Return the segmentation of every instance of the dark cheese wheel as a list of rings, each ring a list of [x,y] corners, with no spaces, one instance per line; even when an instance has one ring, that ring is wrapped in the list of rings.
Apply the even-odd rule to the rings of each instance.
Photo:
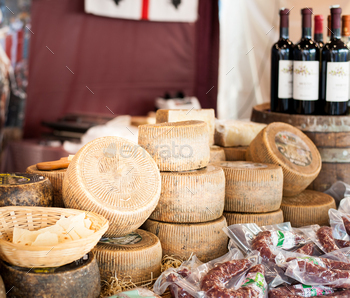
[[[51,207],[53,202],[52,196],[53,190],[51,183],[49,179],[43,176],[35,174],[21,173],[7,173],[3,174],[0,174],[0,207],[9,206],[30,206]]]
[[[94,298],[98,297],[100,293],[100,276],[97,262],[93,254],[89,253],[87,260],[81,259],[80,260],[64,266],[55,268],[48,268],[48,273],[42,268],[38,269],[32,268],[25,268],[13,266],[0,260],[0,273],[4,281],[8,298],[15,297],[37,298],[56,297]]]

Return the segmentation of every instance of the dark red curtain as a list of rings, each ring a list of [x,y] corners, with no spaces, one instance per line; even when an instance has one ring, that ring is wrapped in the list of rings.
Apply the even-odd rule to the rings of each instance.
[[[134,21],[94,16],[84,13],[84,0],[32,0],[32,30],[29,65],[29,82],[25,121],[25,137],[38,137],[42,129],[40,125],[41,121],[53,121],[69,112],[87,112],[110,113],[106,106],[116,114],[143,115],[154,108],[154,99],[168,91],[173,93],[182,90],[188,95],[196,95],[204,108],[216,108],[219,36],[218,5],[217,1],[207,0],[199,0],[199,19],[195,24],[185,23]],[[213,86],[211,91],[207,92]]]

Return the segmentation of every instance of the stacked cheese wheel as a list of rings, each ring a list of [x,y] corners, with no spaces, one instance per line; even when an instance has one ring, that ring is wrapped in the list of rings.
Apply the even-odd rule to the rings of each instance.
[[[260,226],[270,225],[283,222],[283,214],[280,208],[282,199],[283,181],[283,175],[281,167],[274,165],[248,162],[244,161],[227,161],[213,164],[220,167],[224,170],[226,179],[225,212],[224,214],[229,225],[241,223],[255,223]]]
[[[158,204],[161,188],[161,180],[158,168],[152,157],[141,147],[125,139],[117,137],[104,137],[93,140],[80,149],[71,161],[63,181],[63,200],[66,207],[99,213],[109,220],[109,227],[102,241],[96,246],[94,250],[101,272],[101,278],[109,283],[112,276],[121,279],[126,277],[133,282],[145,281],[159,276],[160,272],[162,253],[161,246],[158,238],[146,231],[137,230],[146,220]]]
[[[192,112],[195,120],[201,117],[206,120],[208,111],[202,110],[186,111],[187,115],[180,111],[159,110],[157,114],[157,122],[168,121],[187,120],[178,122],[164,122],[153,125],[144,125],[139,127],[139,144],[153,156],[161,172],[162,189],[158,205],[150,217],[143,226],[144,229],[153,233],[159,237],[163,250],[163,255],[173,255],[188,258],[194,253],[201,261],[206,262],[221,256],[227,252],[227,237],[222,229],[226,226],[226,221],[223,215],[225,192],[225,176],[223,170],[218,166],[208,165],[210,157],[210,140],[214,132],[207,129],[211,127],[211,121],[189,120]],[[212,111],[212,121],[214,121],[214,115]],[[178,114],[179,118],[174,118]]]

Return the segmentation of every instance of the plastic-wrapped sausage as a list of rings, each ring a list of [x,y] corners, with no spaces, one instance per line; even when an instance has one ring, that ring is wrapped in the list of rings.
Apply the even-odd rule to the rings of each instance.
[[[336,291],[330,287],[322,286],[309,286],[301,284],[291,286],[285,286],[278,288],[269,290],[268,298],[289,298],[312,297],[325,297],[342,298],[346,298],[350,297],[350,290],[344,290]]]
[[[176,282],[178,278],[178,275],[179,275],[184,278],[188,276],[190,274],[190,270],[186,269],[188,268],[184,268],[178,271],[177,270],[177,275],[173,273],[169,274],[166,279],[169,283],[170,282],[174,284],[169,285],[169,289],[172,296],[172,297],[183,298],[193,298],[193,296],[188,293],[182,288],[176,285],[174,282]]]
[[[288,262],[295,260],[295,259],[300,260],[305,260],[311,262],[320,266],[324,268],[331,269],[346,270],[350,270],[350,263],[347,263],[324,258],[312,257],[305,257],[297,258],[299,257],[295,257],[293,258],[289,258],[285,261]]]
[[[252,241],[252,248],[260,252],[261,258],[268,259],[273,262],[276,256],[271,250],[270,246],[283,248],[284,249],[290,249],[301,243],[305,241],[304,237],[293,232],[287,231],[263,231],[258,234]]]
[[[335,239],[335,242],[337,246],[341,249],[341,248],[345,248],[350,247],[350,241],[344,240]]]
[[[265,273],[263,265],[257,265],[252,267],[248,272],[245,280],[242,286],[236,290],[226,288],[225,285],[230,279],[247,270],[251,266],[251,262],[246,259],[241,260],[229,261],[217,266],[209,271],[204,277],[201,284],[201,290],[205,292],[207,298],[219,298],[217,297],[233,298],[237,297],[244,298],[258,298],[263,297],[267,289],[267,285],[264,277]]]
[[[324,226],[317,230],[316,234],[320,243],[323,247],[324,252],[329,253],[333,251],[338,250],[339,248],[336,244],[335,240],[333,237],[332,233],[332,229],[333,228]]]
[[[304,284],[313,285],[324,285],[332,287],[341,288],[350,288],[350,271],[346,270],[332,269],[325,268],[325,265],[316,261],[312,258],[306,259],[308,258],[302,259],[298,259],[291,262],[290,263],[286,271],[286,275],[295,279]]]
[[[344,222],[345,229],[348,235],[350,235],[350,221],[347,216],[342,216],[343,224]]]
[[[313,255],[315,247],[315,244],[313,243],[310,243],[306,244],[295,251],[295,253],[298,253],[311,256]]]

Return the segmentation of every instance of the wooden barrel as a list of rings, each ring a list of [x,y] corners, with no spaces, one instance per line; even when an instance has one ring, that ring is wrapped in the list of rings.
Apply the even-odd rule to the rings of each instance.
[[[322,168],[320,173],[312,184],[307,188],[319,191],[324,191],[331,187],[332,184],[340,180],[350,185],[350,116],[326,116],[304,115],[295,115],[271,112],[269,103],[265,103],[254,107],[252,111],[251,121],[261,123],[269,124],[273,122],[282,122],[290,124],[301,130],[314,142],[320,153],[322,158]]]

